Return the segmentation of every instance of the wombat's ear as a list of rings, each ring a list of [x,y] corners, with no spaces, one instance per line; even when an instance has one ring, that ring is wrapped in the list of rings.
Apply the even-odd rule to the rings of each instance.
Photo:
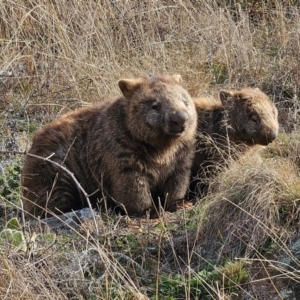
[[[176,83],[181,85],[183,81],[181,75],[177,74],[178,75],[173,75],[171,76],[174,80]]]
[[[220,99],[223,105],[225,105],[228,101],[231,97],[232,99],[233,94],[229,91],[221,90],[219,94]]]
[[[120,89],[125,97],[131,97],[134,92],[142,85],[143,81],[140,79],[121,79],[123,80],[119,80],[118,84]]]

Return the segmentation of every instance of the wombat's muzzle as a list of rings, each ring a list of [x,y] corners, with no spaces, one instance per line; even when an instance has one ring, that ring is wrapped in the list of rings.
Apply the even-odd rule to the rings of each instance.
[[[270,130],[268,133],[267,138],[269,143],[273,142],[275,140],[277,136],[277,131],[273,130]]]
[[[189,118],[187,113],[178,111],[180,112],[175,112],[174,114],[170,115],[169,122],[169,133],[174,134],[176,134],[175,135],[183,132],[186,128],[186,123]]]
[[[267,145],[271,143],[276,139],[278,132],[275,130],[272,129],[266,132],[262,135],[261,136],[260,141],[256,141],[260,144],[263,145]]]

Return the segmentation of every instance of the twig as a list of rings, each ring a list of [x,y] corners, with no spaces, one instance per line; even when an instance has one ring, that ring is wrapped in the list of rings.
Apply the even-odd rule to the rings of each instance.
[[[74,143],[76,139],[76,136],[73,140],[73,141],[69,147],[65,156],[62,162],[63,165],[65,161],[70,151],[70,150]]]

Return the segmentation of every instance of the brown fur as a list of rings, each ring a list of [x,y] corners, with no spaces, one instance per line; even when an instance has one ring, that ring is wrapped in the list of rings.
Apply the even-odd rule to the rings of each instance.
[[[51,159],[61,164],[73,173],[83,188],[90,195],[90,200],[95,207],[98,200],[103,198],[107,199],[108,203],[122,207],[131,215],[141,216],[149,209],[154,210],[153,201],[157,204],[159,197],[162,204],[169,210],[174,209],[176,200],[184,198],[188,185],[195,141],[195,137],[197,118],[194,104],[186,90],[181,87],[181,79],[180,75],[168,76],[146,77],[119,81],[119,86],[124,96],[117,99],[77,110],[62,116],[38,131],[34,136],[32,146],[29,152],[42,157],[48,157],[54,153]],[[21,178],[24,208],[28,213],[36,215],[44,215],[43,210],[48,209],[54,211],[56,207],[61,211],[65,212],[78,209],[87,206],[86,200],[74,182],[68,174],[53,164],[27,155]],[[36,204],[44,209],[39,209]]]
[[[278,114],[277,110],[274,104],[260,89],[245,88],[240,90],[224,91],[220,91],[220,99],[205,97],[194,99],[196,106],[198,117],[197,142],[196,150],[192,170],[192,175],[190,187],[190,196],[195,193],[204,195],[207,191],[209,180],[215,173],[218,167],[223,167],[230,158],[237,159],[250,148],[256,150],[260,148],[256,145],[267,145],[273,141],[277,136],[279,127],[277,118]]]

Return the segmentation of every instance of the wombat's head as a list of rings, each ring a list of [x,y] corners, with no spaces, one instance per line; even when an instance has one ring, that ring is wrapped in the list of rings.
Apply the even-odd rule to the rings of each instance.
[[[231,127],[231,135],[233,136],[233,140],[237,140],[245,143],[249,145],[254,144],[267,145],[272,142],[277,136],[279,128],[278,119],[278,112],[273,102],[268,98],[269,97],[257,88],[254,89],[250,88],[245,88],[245,89],[229,91],[220,91],[220,99],[227,112],[228,110],[228,123]]]
[[[190,138],[194,136],[196,128],[196,119],[197,121],[195,106],[188,92],[181,86],[182,80],[180,75],[164,75],[166,76],[154,77],[151,76],[134,79],[124,79],[119,81],[119,86],[125,98],[125,105],[128,118],[128,125],[132,133],[136,137],[146,141],[151,144],[156,144],[168,140],[178,138]]]

